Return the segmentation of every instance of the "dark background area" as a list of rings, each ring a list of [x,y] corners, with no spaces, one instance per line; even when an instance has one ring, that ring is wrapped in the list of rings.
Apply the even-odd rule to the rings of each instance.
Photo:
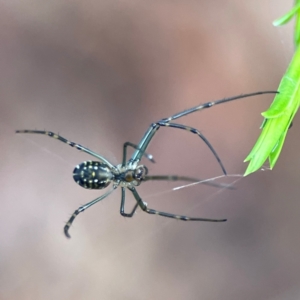
[[[300,213],[299,188],[299,116],[295,120],[274,171],[258,172],[245,178],[238,178],[234,190],[223,190],[197,185],[177,191],[171,190],[182,183],[145,183],[137,190],[150,207],[171,212],[210,218],[228,218],[228,223],[189,223],[148,215],[140,211],[131,220],[119,216],[120,190],[78,217],[71,229],[72,240],[65,239],[62,230],[65,222],[77,207],[99,196],[104,192],[83,190],[72,181],[73,166],[90,157],[52,139],[42,136],[13,134],[16,129],[48,129],[98,152],[117,165],[121,162],[122,146],[125,141],[138,142],[150,123],[201,103],[239,94],[264,90],[275,90],[292,56],[292,25],[275,29],[271,22],[292,7],[293,2],[276,0],[232,1],[129,1],[102,0],[0,1],[0,146],[1,156],[0,183],[0,299],[187,299],[234,300],[299,299],[300,259],[299,217]],[[211,141],[230,174],[242,174],[247,166],[242,162],[255,143],[262,120],[260,113],[270,105],[273,96],[260,96],[218,106],[182,119],[180,123],[196,127]],[[196,136],[179,130],[161,128],[147,150],[155,156],[156,165],[145,162],[152,174],[176,174],[206,178],[222,175],[221,171],[210,151]],[[135,204],[131,196],[127,193],[127,211]],[[218,182],[234,182],[236,178],[230,178]]]

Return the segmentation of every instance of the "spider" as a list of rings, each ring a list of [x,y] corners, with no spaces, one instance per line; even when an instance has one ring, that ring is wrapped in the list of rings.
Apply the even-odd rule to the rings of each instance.
[[[146,149],[157,131],[160,127],[170,127],[185,130],[197,135],[206,144],[213,154],[220,166],[225,176],[227,174],[224,166],[215,150],[201,132],[194,128],[176,123],[170,122],[174,120],[203,109],[238,99],[264,94],[273,93],[278,93],[275,91],[264,91],[236,96],[202,104],[175,114],[168,118],[161,119],[158,122],[152,123],[140,141],[138,145],[128,142],[124,143],[123,148],[123,156],[122,163],[118,165],[114,165],[101,155],[79,144],[70,141],[61,136],[50,131],[32,130],[17,130],[16,133],[27,133],[48,135],[48,136],[67,144],[96,158],[99,161],[85,161],[76,166],[73,172],[73,178],[77,184],[86,189],[103,189],[107,187],[112,183],[112,187],[104,194],[90,202],[78,208],[72,215],[64,227],[64,232],[66,237],[70,238],[69,230],[77,215],[84,211],[93,205],[104,199],[108,196],[120,186],[121,188],[121,199],[120,214],[125,217],[132,218],[136,210],[139,206],[145,213],[186,221],[226,222],[226,219],[212,219],[183,216],[155,210],[148,207],[139,195],[136,189],[143,181],[156,180],[165,180],[174,181],[178,180],[187,181],[197,181],[200,179],[174,175],[164,175],[148,176],[148,169],[145,165],[139,164],[144,155],[149,161],[154,162],[152,155],[146,153]],[[127,189],[132,193],[136,201],[136,203],[131,212],[125,213],[124,209],[125,203],[125,190]],[[128,147],[133,147],[135,151],[129,160],[126,159]],[[207,182],[203,183],[217,187],[221,185]]]

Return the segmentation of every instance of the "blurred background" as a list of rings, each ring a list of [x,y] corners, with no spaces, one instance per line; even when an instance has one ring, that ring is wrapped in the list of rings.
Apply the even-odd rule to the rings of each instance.
[[[74,1],[0,0],[0,147],[1,151],[0,188],[0,299],[170,299],[233,300],[300,299],[300,238],[298,233],[300,224],[299,178],[300,170],[298,133],[300,121],[297,116],[289,133],[279,161],[273,171],[258,172],[245,178],[221,178],[220,182],[235,183],[235,190],[225,190],[197,185],[176,191],[172,189],[183,184],[178,182],[146,182],[137,190],[150,207],[170,212],[208,218],[229,218],[227,223],[182,222],[138,212],[131,220],[119,215],[120,190],[77,217],[70,231],[72,237],[69,241],[63,234],[63,226],[75,209],[101,195],[103,191],[84,190],[72,181],[73,166],[91,157],[55,140],[39,135],[15,135],[15,129],[48,129],[101,154],[115,164],[121,163],[123,142],[138,143],[150,123],[201,103],[239,94],[267,90],[275,90],[293,54],[292,25],[274,29],[271,22],[291,9],[293,1],[271,0],[249,1],[227,0],[170,1],[98,0]],[[199,129],[212,143],[230,174],[243,174],[247,165],[242,162],[256,141],[262,118],[259,114],[269,106],[274,97],[266,95],[237,101],[193,114],[177,121]],[[152,174],[176,174],[206,179],[223,174],[212,154],[199,138],[186,132],[169,128],[161,128],[147,150],[155,156],[156,164],[144,161]],[[127,192],[127,212],[134,206],[134,198]]]

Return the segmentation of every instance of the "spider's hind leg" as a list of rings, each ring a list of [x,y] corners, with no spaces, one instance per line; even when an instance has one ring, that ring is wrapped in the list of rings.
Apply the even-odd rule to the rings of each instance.
[[[73,222],[79,213],[80,213],[84,211],[93,205],[107,197],[110,194],[118,187],[116,186],[112,186],[114,187],[101,196],[95,199],[80,207],[74,212],[64,227],[64,232],[66,236],[66,237],[70,238],[69,230]]]
[[[224,222],[228,220],[226,219],[216,219],[200,218],[190,217],[181,215],[177,215],[159,211],[152,209],[148,208],[146,203],[142,200],[134,187],[128,187],[133,194],[138,204],[141,208],[144,211],[149,214],[159,215],[165,217],[171,218],[179,220],[188,221],[197,221],[216,222]]]

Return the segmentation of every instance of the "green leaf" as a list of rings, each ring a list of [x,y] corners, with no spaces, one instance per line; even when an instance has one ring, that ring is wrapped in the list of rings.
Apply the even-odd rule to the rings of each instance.
[[[297,49],[287,70],[281,81],[278,89],[279,93],[275,97],[269,109],[261,114],[265,117],[265,119],[262,125],[262,129],[261,134],[253,148],[244,161],[249,161],[249,164],[244,175],[245,176],[258,170],[265,162],[269,157],[270,166],[271,170],[275,166],[281,151],[290,125],[300,105],[300,48]]]
[[[300,8],[300,3],[298,4],[297,4],[287,13],[283,16],[278,19],[276,19],[273,23],[274,26],[281,26],[289,22],[294,16],[298,11]]]

